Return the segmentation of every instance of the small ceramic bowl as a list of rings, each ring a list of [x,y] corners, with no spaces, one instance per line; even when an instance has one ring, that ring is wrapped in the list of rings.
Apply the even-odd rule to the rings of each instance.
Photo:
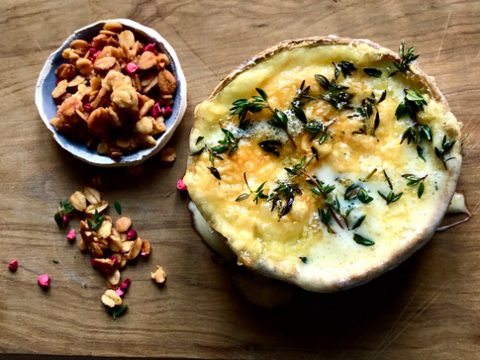
[[[40,116],[47,127],[52,133],[58,144],[76,157],[92,165],[103,167],[113,167],[130,166],[139,164],[160,151],[166,144],[173,134],[176,128],[181,121],[185,112],[187,95],[186,90],[186,81],[176,54],[171,45],[154,30],[127,19],[114,19],[97,22],[76,31],[63,43],[61,47],[49,56],[40,74],[36,87],[35,100]],[[66,62],[62,57],[62,53],[74,39],[82,39],[89,42],[103,29],[103,25],[110,21],[116,21],[121,23],[125,29],[133,32],[136,39],[145,44],[155,43],[157,49],[166,54],[170,60],[168,70],[174,74],[177,80],[177,88],[174,94],[174,104],[172,108],[172,114],[165,122],[167,130],[158,136],[156,146],[149,148],[143,148],[131,153],[122,156],[118,159],[113,159],[107,156],[98,155],[96,148],[88,148],[83,140],[71,138],[64,134],[58,133],[50,123],[50,120],[54,118],[57,111],[57,107],[51,95],[56,86],[56,78],[55,71],[59,65]]]

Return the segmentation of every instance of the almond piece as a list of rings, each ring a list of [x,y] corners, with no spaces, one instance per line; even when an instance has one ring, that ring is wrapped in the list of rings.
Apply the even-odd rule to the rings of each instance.
[[[135,131],[138,133],[147,135],[152,133],[153,131],[153,124],[152,122],[153,118],[149,117],[142,117],[135,125]]]
[[[104,219],[100,227],[97,232],[98,237],[105,239],[106,239],[111,236],[112,224],[111,222]]]
[[[68,84],[68,87],[73,87],[77,86],[81,84],[85,81],[85,78],[83,76],[79,75],[76,76],[76,77],[71,80]]]
[[[160,156],[161,160],[165,163],[163,164],[169,165],[173,163],[176,159],[176,153],[174,149],[170,147],[162,150]]]
[[[113,290],[109,289],[103,294],[101,299],[102,299],[103,304],[112,308],[116,305],[122,305],[122,300],[120,296]]]
[[[165,272],[162,267],[161,267],[157,265],[156,267],[156,271],[155,273],[151,273],[151,278],[155,280],[158,284],[163,284],[166,280],[166,276]]]
[[[108,206],[108,202],[103,200],[98,204],[94,205],[93,204],[88,206],[87,207],[85,211],[87,214],[94,215],[96,210],[98,213],[100,213],[105,210]]]
[[[98,59],[97,59],[94,64],[94,69],[102,71],[103,70],[107,70],[114,66],[116,62],[116,59],[113,57],[103,57]]]
[[[151,251],[151,245],[147,240],[143,240],[142,247],[142,248],[141,252],[145,254],[145,255],[149,255]]]
[[[57,98],[65,94],[68,86],[68,81],[65,79],[58,83],[56,87],[52,92],[52,96],[53,98]]]
[[[143,241],[138,237],[135,241],[133,246],[128,255],[129,260],[133,260],[134,259],[140,254],[142,247],[142,243]]]
[[[138,61],[137,66],[142,70],[147,70],[151,68],[156,65],[157,61],[155,55],[151,52],[147,51],[143,53]]]
[[[115,228],[117,232],[122,233],[127,232],[130,227],[131,227],[132,223],[131,219],[127,217],[121,217],[116,221]]]
[[[86,208],[87,207],[86,198],[83,192],[79,191],[77,191],[71,195],[69,200],[73,207],[78,211],[79,211],[83,212]]]
[[[118,38],[120,46],[124,47],[127,49],[131,49],[135,43],[135,39],[134,35],[131,31],[127,30],[122,32],[118,35]]]
[[[101,195],[99,191],[91,187],[84,187],[84,194],[86,198],[90,204],[95,205],[100,203],[102,199],[101,200]]]
[[[177,86],[177,81],[173,74],[167,70],[160,71],[157,77],[158,81],[158,86],[162,95],[168,95],[172,94],[175,90]]]
[[[128,253],[132,249],[135,242],[136,241],[124,241],[126,242],[122,242],[122,250],[121,248],[122,253]]]
[[[107,277],[108,281],[113,285],[118,285],[120,281],[121,275],[118,269],[113,273],[113,274]]]
[[[111,31],[116,33],[120,33],[123,29],[123,27],[121,23],[113,21],[105,23],[105,24],[103,28],[105,30]]]

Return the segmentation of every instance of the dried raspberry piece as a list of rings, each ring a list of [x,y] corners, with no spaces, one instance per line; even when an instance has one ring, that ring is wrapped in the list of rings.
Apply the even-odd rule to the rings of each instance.
[[[127,240],[137,239],[135,238],[137,238],[137,233],[135,229],[132,229],[127,232]]]
[[[132,62],[131,62],[126,65],[126,69],[127,73],[131,75],[135,73],[138,69],[138,66]]]
[[[159,103],[155,103],[152,109],[151,108],[151,112],[154,118],[157,118],[163,115],[164,113],[164,112],[161,108]]]
[[[75,240],[76,236],[75,231],[74,229],[71,229],[68,234],[67,237],[68,240]]]
[[[48,288],[49,284],[49,279],[50,281],[49,275],[45,274],[39,276],[38,281],[39,285],[43,288]]]
[[[179,179],[177,183],[177,189],[183,191],[187,190],[187,186],[186,185],[183,181],[183,179]]]
[[[90,112],[88,111],[92,111],[92,107],[91,107],[90,103],[85,103],[83,106],[85,111]]]
[[[146,51],[154,53],[156,56],[158,52],[155,48],[155,44],[153,43],[149,43],[151,44],[146,45],[144,49],[144,51]]]
[[[16,271],[18,267],[18,261],[16,260],[11,261],[8,265],[8,268],[12,271]]]
[[[119,288],[115,290],[115,291],[117,295],[122,296],[124,295],[124,291],[123,291]]]
[[[169,118],[171,116],[172,112],[172,110],[170,106],[167,106],[163,112],[163,116],[166,118]]]
[[[126,291],[128,288],[131,282],[131,280],[132,279],[129,278],[125,279],[122,283],[119,288],[122,290]]]

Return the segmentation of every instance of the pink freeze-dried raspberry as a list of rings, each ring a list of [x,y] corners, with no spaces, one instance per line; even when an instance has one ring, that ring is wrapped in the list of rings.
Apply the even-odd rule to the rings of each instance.
[[[56,80],[55,85],[59,85],[58,84],[60,81],[59,77],[58,79],[57,77]]]
[[[118,261],[118,258],[114,255],[109,259],[112,260],[114,264]]]
[[[187,186],[186,185],[183,181],[183,179],[179,179],[177,183],[177,189],[183,191],[187,190]]]
[[[138,66],[134,63],[133,62],[129,62],[126,67],[126,69],[127,73],[131,75],[132,74],[133,74],[138,70]]]
[[[92,56],[95,60],[98,56],[99,54],[100,56],[101,50],[99,50],[93,54]]]
[[[156,56],[158,52],[155,48],[155,44],[153,43],[149,43],[151,44],[146,45],[144,49],[144,51],[148,51],[154,53]]]
[[[90,259],[90,261],[92,266],[95,266],[95,261],[93,257]]]
[[[131,240],[137,238],[137,233],[135,229],[132,229],[127,232],[127,240]]]
[[[124,294],[124,292],[119,288],[115,290],[116,294],[120,296],[123,296]]]
[[[64,215],[63,218],[63,223],[65,226],[68,222],[68,218],[67,215]]]
[[[45,274],[39,276],[38,281],[39,285],[43,288],[47,288],[49,285],[49,275]]]
[[[153,116],[156,118],[157,118],[163,115],[163,110],[161,108],[159,103],[155,103],[151,111]]]
[[[95,58],[94,58],[90,56],[89,55],[88,60],[90,60],[93,64],[95,62]]]
[[[92,110],[92,108],[90,104],[91,103],[85,103],[83,106],[85,111],[89,111],[88,112]]]
[[[172,110],[170,106],[167,106],[163,112],[163,116],[166,118],[169,118],[171,116],[172,112]]]
[[[71,229],[68,234],[67,237],[68,240],[75,240],[76,236],[75,231],[74,229]]]
[[[130,282],[131,284],[131,280],[132,279],[128,278],[126,279],[125,279],[122,283],[119,288],[122,290],[126,291],[128,289]]]
[[[141,252],[141,256],[146,257],[148,254],[145,252]]]
[[[18,261],[16,260],[11,261],[8,265],[8,268],[12,271],[16,271],[18,267]]]

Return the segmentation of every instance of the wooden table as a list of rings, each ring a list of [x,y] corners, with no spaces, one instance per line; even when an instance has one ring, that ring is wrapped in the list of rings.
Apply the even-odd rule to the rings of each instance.
[[[33,354],[92,356],[225,359],[480,359],[480,244],[478,240],[480,192],[476,175],[480,153],[480,84],[480,2],[468,1],[348,1],[141,1],[35,1],[7,0],[0,3],[0,116],[1,120],[0,163],[0,351],[2,360],[16,358],[10,354],[28,354],[17,359],[31,359]],[[211,261],[212,252],[192,230],[187,204],[190,199],[176,190],[176,182],[185,171],[188,150],[186,145],[195,107],[232,68],[262,49],[285,39],[331,34],[369,39],[396,50],[402,38],[416,46],[423,69],[434,77],[470,137],[464,147],[464,164],[458,190],[466,191],[468,204],[475,215],[471,221],[445,233],[439,233],[423,249],[393,271],[359,288],[336,294],[315,294],[299,290],[291,304],[266,311],[250,304],[235,290],[228,271]],[[143,176],[127,176],[122,169],[107,171],[114,178],[105,198],[119,201],[141,234],[153,243],[153,255],[127,267],[123,276],[134,280],[125,300],[130,307],[126,315],[113,321],[99,300],[105,288],[104,278],[90,266],[89,259],[57,229],[52,217],[58,201],[84,186],[102,171],[76,160],[57,145],[39,117],[34,102],[35,81],[46,58],[78,27],[106,18],[129,18],[155,29],[175,47],[188,81],[188,108],[182,123],[170,143],[179,155],[173,167],[163,168],[157,156],[146,162]],[[160,289],[148,278],[156,264],[163,266],[168,276],[167,285]],[[37,276],[45,272],[51,275],[51,289],[45,293],[37,284]],[[12,274],[6,266],[14,258],[21,264],[17,272]]]

